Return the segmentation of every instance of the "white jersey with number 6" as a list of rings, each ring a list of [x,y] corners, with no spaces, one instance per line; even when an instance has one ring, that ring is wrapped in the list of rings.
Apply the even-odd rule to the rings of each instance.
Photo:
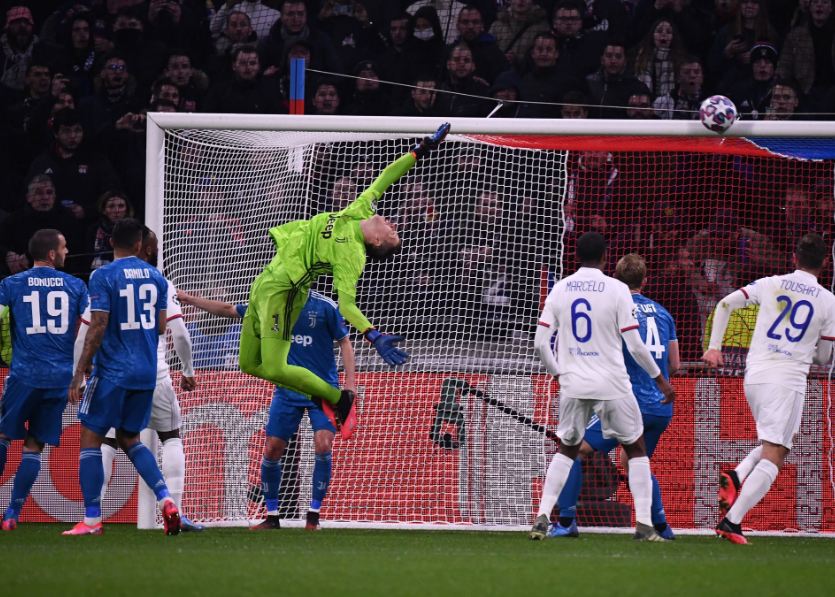
[[[813,275],[797,269],[793,273],[760,279],[739,290],[746,298],[746,305],[755,304],[760,306],[746,364],[745,383],[750,384],[774,384],[805,392],[808,373],[820,338],[835,342],[835,296],[819,284]]]
[[[623,355],[621,333],[639,327],[635,312],[636,308],[626,285],[595,268],[580,267],[577,272],[557,282],[549,294],[540,321],[540,325],[557,328],[557,359],[560,369],[560,387],[564,396],[574,398],[608,400],[632,397],[632,390]]]

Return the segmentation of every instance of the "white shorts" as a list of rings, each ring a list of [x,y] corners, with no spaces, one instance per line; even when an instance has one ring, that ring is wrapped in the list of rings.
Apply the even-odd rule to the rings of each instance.
[[[643,421],[637,401],[634,396],[608,400],[579,399],[561,396],[559,407],[559,421],[557,431],[557,435],[564,444],[571,446],[580,444],[585,434],[586,426],[593,413],[597,415],[601,422],[603,437],[617,440],[621,444],[629,445],[637,441],[643,434]]]
[[[177,397],[170,376],[167,376],[163,379],[158,381],[154,391],[151,416],[149,421],[148,428],[160,432],[169,432],[180,428],[182,423],[180,409]],[[107,433],[106,438],[115,439],[116,435],[115,429],[111,428]]]
[[[744,384],[744,390],[749,406],[756,423],[758,439],[783,446],[791,450],[793,443],[793,438],[800,428],[805,397],[805,392],[797,391],[780,386],[769,384]]]

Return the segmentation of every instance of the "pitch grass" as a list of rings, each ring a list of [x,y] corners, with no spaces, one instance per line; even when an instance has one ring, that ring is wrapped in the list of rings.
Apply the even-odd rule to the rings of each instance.
[[[315,534],[298,529],[254,533],[245,529],[210,529],[203,533],[166,537],[161,532],[139,531],[127,525],[107,525],[103,537],[62,537],[59,533],[71,525],[26,525],[11,533],[0,533],[0,596],[141,595],[269,595],[317,597],[330,594],[450,596],[489,595],[601,595],[621,597],[663,595],[835,596],[835,541],[815,538],[753,538],[750,546],[735,546],[712,537],[682,537],[670,544],[635,543],[628,535],[584,535],[580,538],[530,542],[524,533],[396,531],[330,529]]]

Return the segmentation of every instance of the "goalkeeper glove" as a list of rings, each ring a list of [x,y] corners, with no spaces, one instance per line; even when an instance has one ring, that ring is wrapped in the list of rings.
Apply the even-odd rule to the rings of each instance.
[[[430,151],[436,149],[450,131],[451,125],[448,123],[443,123],[436,131],[435,133],[430,136],[425,137],[421,142],[414,146],[412,151],[418,159],[422,158],[427,155]]]
[[[391,366],[401,365],[406,362],[409,356],[407,352],[401,349],[397,348],[396,344],[404,340],[404,336],[384,334],[373,328],[365,333],[365,337],[374,347],[385,362]]]

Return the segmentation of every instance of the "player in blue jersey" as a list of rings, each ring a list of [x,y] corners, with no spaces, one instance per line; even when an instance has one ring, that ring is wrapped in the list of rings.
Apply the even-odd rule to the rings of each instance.
[[[261,467],[262,486],[267,512],[267,519],[255,526],[253,530],[279,529],[279,491],[282,474],[282,459],[290,439],[296,433],[303,414],[307,411],[314,434],[314,447],[315,455],[312,479],[312,498],[306,518],[306,530],[319,529],[319,512],[331,479],[332,459],[332,445],[336,429],[332,410],[329,414],[305,395],[277,386],[274,392],[267,423],[265,427],[266,437]],[[325,380],[334,387],[338,387],[338,372],[333,350],[333,342],[339,343],[345,372],[344,388],[356,392],[354,352],[345,324],[334,302],[318,293],[311,291],[293,328],[288,363],[305,368]],[[191,305],[219,316],[242,319],[246,312],[246,305],[235,305],[201,298],[179,291],[178,297],[182,303]]]
[[[80,403],[78,413],[82,426],[80,439],[79,476],[85,507],[85,518],[64,535],[100,535],[103,531],[101,520],[101,494],[104,478],[101,445],[109,429],[115,427],[117,441],[147,485],[154,491],[161,510],[166,534],[177,534],[180,530],[179,511],[168,490],[154,455],[139,441],[139,433],[148,426],[157,376],[157,350],[159,337],[166,329],[167,282],[159,271],[138,257],[142,247],[143,225],[134,218],[119,220],[113,228],[111,244],[114,250],[114,261],[94,271],[89,283],[91,317],[83,349],[69,388],[69,400]],[[92,374],[81,397],[84,376],[93,364]]]
[[[674,319],[663,306],[640,294],[646,273],[646,261],[639,255],[632,253],[621,258],[616,265],[615,277],[629,287],[636,310],[640,336],[665,378],[668,379],[681,367]],[[595,450],[606,454],[618,445],[617,440],[604,437],[600,420],[595,415],[587,428],[580,450],[580,458],[575,460],[565,486],[558,499],[559,521],[550,526],[548,537],[579,537],[576,520],[576,506],[582,486],[582,458],[589,458]],[[657,385],[624,347],[624,358],[631,385],[642,415],[647,456],[651,457],[662,434],[670,423],[673,413],[673,402],[667,402]],[[652,474],[652,522],[659,535],[668,540],[675,539],[674,533],[667,523],[657,479]],[[622,462],[626,468],[626,461],[622,458]]]
[[[88,293],[83,281],[55,269],[62,267],[68,252],[65,238],[57,229],[40,229],[29,240],[28,251],[34,261],[33,268],[0,280],[0,306],[8,306],[10,314],[12,351],[10,374],[6,379],[0,409],[0,476],[4,469],[11,440],[24,439],[22,458],[14,479],[10,503],[3,516],[2,530],[9,531],[15,528],[22,507],[40,471],[41,453],[46,443],[58,446],[62,428],[62,415],[67,403],[67,391],[72,375],[72,350],[79,318],[88,304]]]

